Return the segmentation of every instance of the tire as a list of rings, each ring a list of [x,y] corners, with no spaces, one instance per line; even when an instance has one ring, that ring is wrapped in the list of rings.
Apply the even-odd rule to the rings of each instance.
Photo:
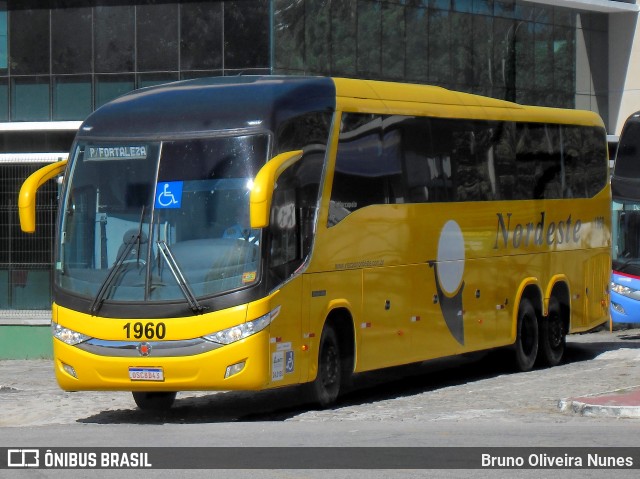
[[[539,360],[543,366],[557,366],[563,359],[566,347],[566,332],[564,324],[559,301],[553,296],[549,302],[548,315],[546,319],[543,319],[540,330]]]
[[[171,408],[176,398],[176,392],[132,392],[133,398],[138,407],[142,410],[149,411],[165,411]]]
[[[314,404],[320,408],[326,408],[334,404],[339,395],[342,379],[342,368],[340,352],[336,333],[332,327],[329,326],[324,328],[321,336],[318,359],[318,370],[316,379],[309,386],[309,393],[310,399]]]
[[[518,309],[517,330],[517,335],[514,347],[515,355],[515,365],[518,371],[524,372],[529,371],[533,368],[537,357],[539,341],[538,319],[535,310],[528,299],[522,299]]]

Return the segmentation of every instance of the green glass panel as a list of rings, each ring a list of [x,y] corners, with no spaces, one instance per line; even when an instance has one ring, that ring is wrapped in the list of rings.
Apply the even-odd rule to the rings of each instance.
[[[49,110],[49,100],[50,98],[48,78],[44,79],[36,78],[21,78],[12,80],[12,98],[11,119],[14,121],[46,121],[50,119]]]
[[[54,120],[82,120],[92,112],[92,93],[91,78],[85,78],[79,79],[73,78],[59,78],[55,80],[54,89],[54,106]]]
[[[111,100],[116,98],[134,89],[134,81],[132,76],[126,75],[128,76],[109,76],[99,77],[96,81],[95,102],[96,108],[100,107]]]

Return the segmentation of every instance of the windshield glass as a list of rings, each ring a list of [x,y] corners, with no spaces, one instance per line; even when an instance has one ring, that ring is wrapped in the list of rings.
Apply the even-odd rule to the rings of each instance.
[[[617,151],[614,169],[614,176],[621,177],[634,179],[640,177],[640,161],[638,161],[640,152],[640,123],[636,119],[633,121],[629,121],[623,129]]]
[[[614,200],[613,205],[612,227],[613,239],[613,270],[631,275],[640,276],[640,202],[630,201],[626,201],[622,202]]]
[[[92,311],[97,310],[103,301],[150,301],[187,300],[195,311],[199,306],[195,298],[209,296],[249,286],[258,280],[260,231],[249,228],[249,190],[252,180],[267,158],[268,138],[265,134],[156,142],[82,142],[77,145],[65,197],[61,223],[61,242],[56,265],[56,283],[63,289],[94,300]]]

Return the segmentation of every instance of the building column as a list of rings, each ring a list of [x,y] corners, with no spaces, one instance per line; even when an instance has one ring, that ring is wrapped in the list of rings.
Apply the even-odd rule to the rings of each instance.
[[[609,34],[608,45],[609,67],[609,120],[606,125],[608,134],[619,136],[625,120],[633,113],[640,110],[640,31],[638,27],[638,13],[611,13],[609,17],[609,24],[608,28]]]

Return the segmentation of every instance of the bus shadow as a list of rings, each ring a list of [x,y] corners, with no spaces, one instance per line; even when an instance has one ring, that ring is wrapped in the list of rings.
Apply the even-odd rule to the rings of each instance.
[[[179,424],[202,423],[253,422],[261,421],[280,422],[314,410],[314,406],[305,399],[304,386],[256,392],[231,391],[191,394],[187,392],[179,393],[173,407],[169,411],[155,412],[139,410],[131,399],[132,409],[108,410],[76,421],[81,423],[102,424]],[[355,375],[351,386],[339,399],[335,408],[374,403],[378,401],[423,393],[441,388],[494,376],[505,372],[498,366],[492,365],[493,361],[486,362],[488,358],[465,356],[397,367]]]
[[[313,411],[313,405],[306,401],[303,386],[256,392],[216,392],[191,394],[181,392],[171,410],[159,413],[138,410],[132,400],[132,409],[103,411],[95,415],[77,420],[82,423],[105,424],[123,423],[136,424],[176,424],[244,422],[265,421],[274,422],[283,421]],[[496,377],[502,375],[517,374],[512,365],[512,357],[506,349],[486,353],[472,354],[442,359],[359,374],[353,378],[352,386],[341,397],[334,408],[339,408],[369,404],[381,401],[411,396],[440,389]],[[618,340],[612,342],[607,335],[587,341],[568,341],[564,365],[592,360],[604,352],[622,349],[640,349],[640,331],[634,330],[617,336]]]

